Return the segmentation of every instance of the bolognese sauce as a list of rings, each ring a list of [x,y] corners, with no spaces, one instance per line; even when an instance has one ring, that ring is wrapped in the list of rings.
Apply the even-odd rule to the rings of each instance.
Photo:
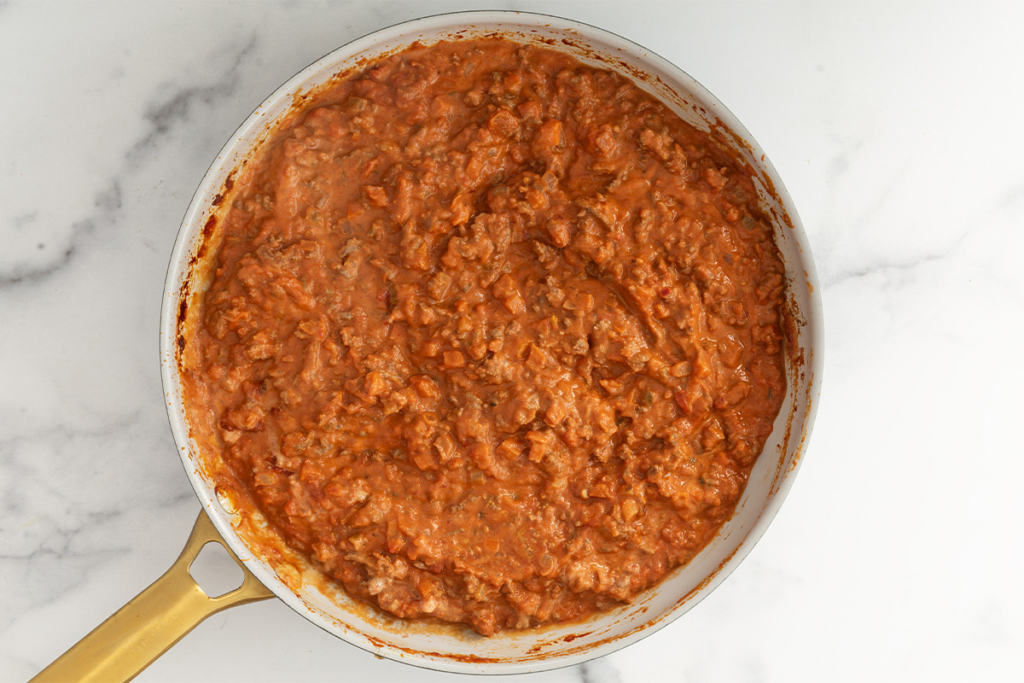
[[[272,142],[239,173],[193,336],[195,366],[187,369],[190,421],[210,425],[209,443],[283,541],[354,595],[397,617],[463,623],[482,634],[572,620],[627,602],[699,553],[732,514],[786,394],[783,351],[784,271],[770,225],[759,212],[750,174],[708,138],[629,80],[555,51],[494,38],[412,46],[339,80],[276,130]]]

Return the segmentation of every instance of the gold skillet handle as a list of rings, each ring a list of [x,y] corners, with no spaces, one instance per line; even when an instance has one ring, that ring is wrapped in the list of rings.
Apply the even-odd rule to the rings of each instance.
[[[37,675],[31,682],[49,683],[129,681],[210,615],[236,605],[270,598],[275,595],[260,583],[226,545],[205,513],[201,512],[181,554],[166,573]],[[203,547],[210,542],[220,543],[245,573],[241,587],[215,598],[209,598],[190,575],[189,568]]]

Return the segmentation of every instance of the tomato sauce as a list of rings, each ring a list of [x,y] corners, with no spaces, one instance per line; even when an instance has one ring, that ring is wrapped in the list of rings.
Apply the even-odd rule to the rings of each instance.
[[[237,176],[215,264],[191,340],[195,362],[187,371],[187,410],[255,506],[286,543],[358,597],[397,617],[464,623],[481,634],[577,619],[631,600],[698,553],[732,514],[786,392],[783,352],[784,270],[768,223],[759,212],[751,178],[712,142],[626,78],[554,51],[493,38],[412,47],[342,79],[278,129],[272,143]]]

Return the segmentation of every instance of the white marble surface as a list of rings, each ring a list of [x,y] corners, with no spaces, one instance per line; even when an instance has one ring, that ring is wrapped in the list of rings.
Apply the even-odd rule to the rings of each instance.
[[[568,16],[617,31],[657,51],[696,77],[736,113],[771,156],[803,215],[823,283],[827,337],[824,391],[809,454],[781,514],[748,559],[714,594],[680,620],[639,644],[589,665],[532,676],[530,681],[905,681],[1020,680],[1024,634],[1024,446],[1021,439],[1024,315],[1024,125],[1024,11],[1019,3],[984,5],[652,3],[491,2]],[[207,165],[235,126],[285,79],[335,46],[396,21],[469,5],[462,3],[126,2],[37,3],[0,1],[0,550],[0,680],[25,681],[164,571],[179,551],[199,507],[177,459],[164,412],[158,373],[157,319],[164,274],[179,221]],[[320,631],[276,600],[228,610],[204,623],[140,676],[138,681],[441,681],[455,678],[376,659]]]

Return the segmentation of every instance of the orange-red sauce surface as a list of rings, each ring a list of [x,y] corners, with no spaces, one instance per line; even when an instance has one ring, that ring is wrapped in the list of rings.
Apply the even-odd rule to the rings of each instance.
[[[733,511],[786,393],[782,350],[783,268],[769,227],[757,211],[752,181],[706,138],[623,77],[553,51],[490,38],[419,47],[391,56],[339,83],[277,132],[274,142],[242,172],[222,227],[224,236],[191,343],[197,360],[188,377],[190,421],[211,425],[209,438],[251,499],[284,540],[356,596],[400,617],[464,622],[481,634],[576,619],[630,600],[701,550]]]

